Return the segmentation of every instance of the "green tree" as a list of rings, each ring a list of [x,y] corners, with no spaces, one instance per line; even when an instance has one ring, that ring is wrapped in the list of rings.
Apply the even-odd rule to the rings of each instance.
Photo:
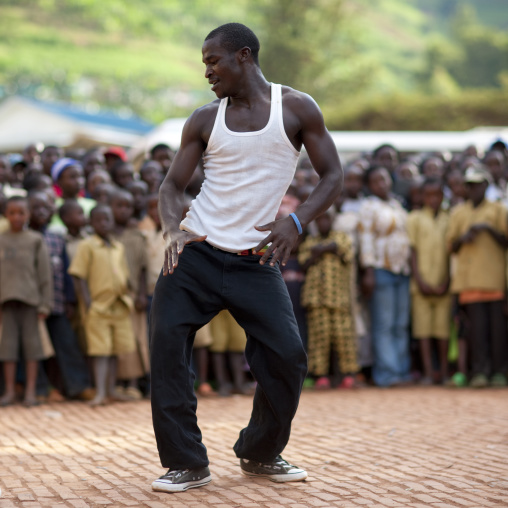
[[[363,86],[368,77],[368,67],[360,65],[354,65],[352,61],[358,50],[354,28],[351,24],[353,16],[346,8],[347,4],[346,0],[259,0],[252,9],[257,19],[263,45],[260,54],[260,62],[266,76],[271,81],[283,83],[309,93],[319,100],[329,100],[354,89],[357,90]]]

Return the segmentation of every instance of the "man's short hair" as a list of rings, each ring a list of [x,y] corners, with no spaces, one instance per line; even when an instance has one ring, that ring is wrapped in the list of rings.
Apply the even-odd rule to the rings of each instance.
[[[222,46],[231,52],[235,52],[245,47],[250,48],[252,57],[255,64],[259,66],[258,56],[260,48],[260,43],[257,37],[251,29],[244,25],[239,23],[227,23],[211,31],[205,39],[206,41],[216,37],[220,37],[220,41]]]

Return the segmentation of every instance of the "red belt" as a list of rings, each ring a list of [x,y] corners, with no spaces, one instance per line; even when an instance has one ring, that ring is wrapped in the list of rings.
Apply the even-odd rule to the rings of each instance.
[[[249,249],[238,252],[237,255],[241,256],[256,255],[263,256],[266,251],[268,247],[266,246],[264,247],[258,251],[254,251],[253,249]]]

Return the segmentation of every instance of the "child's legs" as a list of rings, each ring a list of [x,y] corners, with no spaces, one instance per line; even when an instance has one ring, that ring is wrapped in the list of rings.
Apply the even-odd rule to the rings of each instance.
[[[436,297],[434,306],[433,307],[433,328],[432,335],[437,341],[440,365],[441,381],[444,381],[448,376],[448,352],[450,335],[451,311],[451,303],[452,305],[451,296],[447,295],[442,297]]]
[[[440,365],[441,383],[448,378],[448,360],[449,340],[443,339],[437,339],[438,350],[439,354]]]
[[[347,311],[332,309],[331,313],[333,345],[339,356],[339,367],[342,374],[353,374],[359,372],[359,366],[357,362],[357,350],[352,315]]]
[[[78,340],[73,330],[70,322],[65,315],[50,315],[46,321],[47,328],[53,344],[58,368],[61,374],[66,394],[70,397],[76,396],[90,386],[90,381],[88,368],[84,356],[79,348]]]
[[[311,374],[318,376],[327,376],[329,373],[329,363],[331,343],[331,335],[332,331],[331,324],[331,315],[329,309],[320,307],[321,308],[310,308],[307,313],[308,333],[308,369]]]
[[[395,275],[385,270],[375,269],[376,283],[374,291],[370,301],[371,323],[373,350],[374,357],[373,374],[374,382],[379,386],[388,386],[400,381],[397,348],[395,347],[393,333],[393,323],[395,316],[394,310],[396,299]]]
[[[473,303],[464,305],[467,314],[470,327],[469,339],[469,343],[471,351],[472,373],[474,375],[482,374],[486,376],[490,375],[489,346],[488,336],[490,328],[488,303]]]
[[[93,372],[94,376],[94,380],[96,391],[96,398],[91,402],[103,402],[107,395],[108,387],[109,356],[93,356],[92,359]]]
[[[38,360],[27,360],[25,365],[26,369],[26,374],[25,397],[24,396],[25,402],[35,402],[36,398],[36,387],[38,364]]]
[[[9,403],[13,401],[15,397],[15,382],[16,370],[17,362],[13,361],[3,361],[3,372],[5,388],[4,395],[0,401],[3,403]]]
[[[3,372],[5,388],[4,395],[1,400],[3,404],[7,404],[13,402],[15,395],[15,385],[16,367],[18,359],[18,355],[20,339],[20,333],[16,312],[13,305],[8,302],[2,306],[2,334],[0,342],[0,359],[3,364]]]
[[[505,375],[508,371],[508,346],[506,322],[506,317],[504,314],[504,301],[497,301],[488,303],[490,321],[491,325],[490,332],[490,349],[492,368],[491,374],[496,374],[500,373]]]
[[[401,380],[407,380],[409,377],[410,364],[409,341],[410,294],[409,289],[409,277],[405,275],[399,274],[396,275],[395,294],[395,304],[392,312],[394,312],[393,323],[393,331],[394,343],[397,353],[398,373]]]
[[[412,333],[414,338],[418,340],[421,359],[425,378],[432,378],[432,367],[431,342],[433,317],[432,314],[432,306],[429,297],[424,296],[419,293],[415,293],[411,295],[412,321]]]
[[[93,307],[88,310],[85,319],[85,328],[88,354],[92,359],[92,367],[96,392],[96,397],[90,402],[94,405],[103,402],[107,395],[108,391],[108,381],[109,359],[113,353],[113,328],[110,317],[97,312]]]

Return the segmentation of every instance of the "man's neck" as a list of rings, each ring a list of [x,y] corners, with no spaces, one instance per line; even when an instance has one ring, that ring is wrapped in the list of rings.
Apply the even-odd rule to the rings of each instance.
[[[256,66],[256,71],[251,74],[248,79],[241,84],[238,92],[230,96],[229,99],[232,106],[245,107],[250,109],[252,105],[269,96],[271,85],[265,78],[260,69]]]

